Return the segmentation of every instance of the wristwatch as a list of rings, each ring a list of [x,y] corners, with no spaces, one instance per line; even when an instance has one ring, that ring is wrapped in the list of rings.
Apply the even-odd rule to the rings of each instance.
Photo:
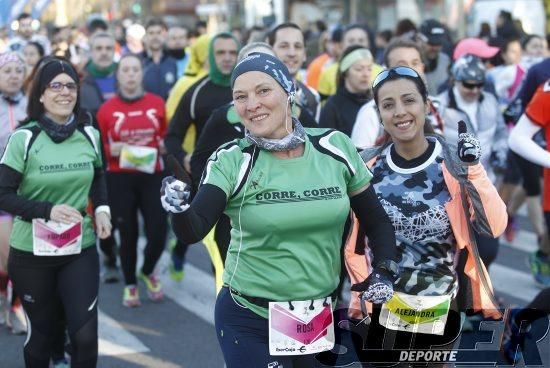
[[[389,272],[391,276],[396,280],[399,276],[400,269],[398,264],[395,261],[388,259],[376,265],[376,268],[383,269]]]

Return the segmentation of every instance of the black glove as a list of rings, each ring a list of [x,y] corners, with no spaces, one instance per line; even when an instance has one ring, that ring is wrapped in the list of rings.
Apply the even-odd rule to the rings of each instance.
[[[188,209],[190,200],[191,190],[190,186],[172,176],[168,176],[163,179],[160,193],[162,206],[167,212],[176,213],[181,213]]]
[[[355,284],[351,286],[351,291],[361,292],[361,299],[368,301],[374,304],[382,304],[388,302],[393,296],[394,291],[393,289],[393,285],[395,278],[388,270],[380,268],[374,268],[372,272],[363,282]]]
[[[472,134],[467,132],[466,122],[462,121],[458,121],[458,156],[460,160],[463,164],[470,165],[477,164],[481,156],[481,150],[480,143],[476,136]]]

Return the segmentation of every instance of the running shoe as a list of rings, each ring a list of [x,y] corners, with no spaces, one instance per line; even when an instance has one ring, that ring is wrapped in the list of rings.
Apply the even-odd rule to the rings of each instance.
[[[521,331],[516,322],[516,316],[522,310],[518,308],[513,308],[510,313],[510,315],[506,323],[502,348],[502,352],[506,361],[515,366],[515,364],[520,362],[523,358],[522,351],[523,351],[526,334],[525,327]]]
[[[112,283],[116,283],[119,281],[120,277],[119,271],[117,267],[115,266],[107,266],[106,264],[104,270],[103,268],[102,278],[103,282],[108,284]]]
[[[506,239],[508,243],[512,243],[516,236],[517,232],[519,228],[518,224],[514,216],[508,215],[508,220],[506,228],[504,234]]]
[[[18,305],[19,306],[14,306],[9,310],[8,317],[6,323],[7,327],[11,330],[11,333],[16,335],[25,334],[27,331],[27,322],[26,318],[25,313],[22,306]]]
[[[123,300],[122,304],[127,307],[137,307],[141,305],[141,302],[139,296],[139,291],[136,285],[129,285],[124,288],[123,295]]]
[[[164,296],[161,284],[157,277],[153,273],[149,276],[145,275],[141,270],[139,276],[143,280],[146,285],[149,298],[153,301],[159,301],[163,300]]]
[[[70,368],[70,364],[68,360],[65,358],[61,358],[63,359],[56,360],[52,360],[52,362],[53,368]]]
[[[177,255],[175,251],[175,247],[178,242],[175,238],[170,245],[170,249],[171,261],[169,267],[169,273],[171,278],[175,281],[179,282],[183,280],[184,276],[184,258]]]
[[[534,278],[538,285],[542,287],[546,287],[550,286],[550,257],[538,251],[529,254],[528,261],[529,265]]]

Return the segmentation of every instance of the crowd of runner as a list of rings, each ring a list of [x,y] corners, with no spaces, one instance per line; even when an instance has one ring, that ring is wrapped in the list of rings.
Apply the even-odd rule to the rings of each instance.
[[[97,300],[100,283],[121,283],[121,303],[129,308],[141,306],[138,283],[143,283],[151,301],[162,302],[164,294],[156,265],[165,249],[170,253],[170,276],[176,281],[184,280],[186,248],[202,240],[212,261],[217,287],[216,330],[227,367],[311,367],[314,354],[328,349],[331,334],[300,356],[275,354],[289,339],[272,325],[284,324],[284,314],[330,313],[339,298],[350,299],[348,318],[359,321],[370,315],[369,335],[395,333],[396,346],[404,348],[414,334],[425,348],[468,328],[471,318],[503,318],[509,322],[503,352],[508,362],[518,361],[516,346],[523,343],[520,327],[548,314],[550,294],[550,131],[544,131],[550,120],[550,52],[546,36],[525,33],[508,12],[501,11],[491,31],[457,40],[445,25],[432,18],[417,24],[407,19],[397,21],[395,29],[375,31],[362,23],[328,27],[320,21],[306,31],[290,21],[263,28],[209,34],[201,21],[193,28],[166,24],[160,17],[124,28],[95,17],[81,28],[62,28],[49,35],[35,28],[29,13],[17,17],[17,32],[0,41],[0,275],[0,321],[15,334],[28,333],[23,355],[27,367],[78,367],[97,366]],[[520,230],[517,211],[525,203],[531,226],[537,237],[537,250],[527,258],[535,283],[544,289],[526,308],[504,315],[506,301],[494,293],[488,271],[499,252],[499,236],[512,243]],[[402,304],[418,309],[444,304],[443,329],[431,324],[429,332],[406,333],[397,319]],[[144,237],[143,262],[138,270],[138,238]],[[71,345],[69,357],[64,351],[67,335]]]

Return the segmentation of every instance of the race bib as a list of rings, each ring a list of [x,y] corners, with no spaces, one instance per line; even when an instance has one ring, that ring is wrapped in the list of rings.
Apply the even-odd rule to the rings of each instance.
[[[55,256],[77,254],[81,253],[82,235],[82,223],[80,222],[69,224],[68,225],[53,221],[48,221],[41,219],[33,219],[32,223],[33,239],[33,254],[40,256]]]
[[[291,302],[293,308],[292,310],[288,302],[269,302],[269,347],[271,355],[301,355],[317,353],[329,350],[334,347],[335,340],[331,298],[329,297],[311,301],[295,301]]]
[[[442,296],[418,296],[395,292],[393,298],[382,306],[379,318],[379,323],[388,329],[404,331],[412,333],[419,333],[439,335],[443,335],[450,307],[451,297],[446,295]]]
[[[132,169],[151,174],[155,172],[155,169],[158,155],[158,151],[156,148],[140,146],[124,145],[121,150],[119,160],[119,165],[121,168]]]

